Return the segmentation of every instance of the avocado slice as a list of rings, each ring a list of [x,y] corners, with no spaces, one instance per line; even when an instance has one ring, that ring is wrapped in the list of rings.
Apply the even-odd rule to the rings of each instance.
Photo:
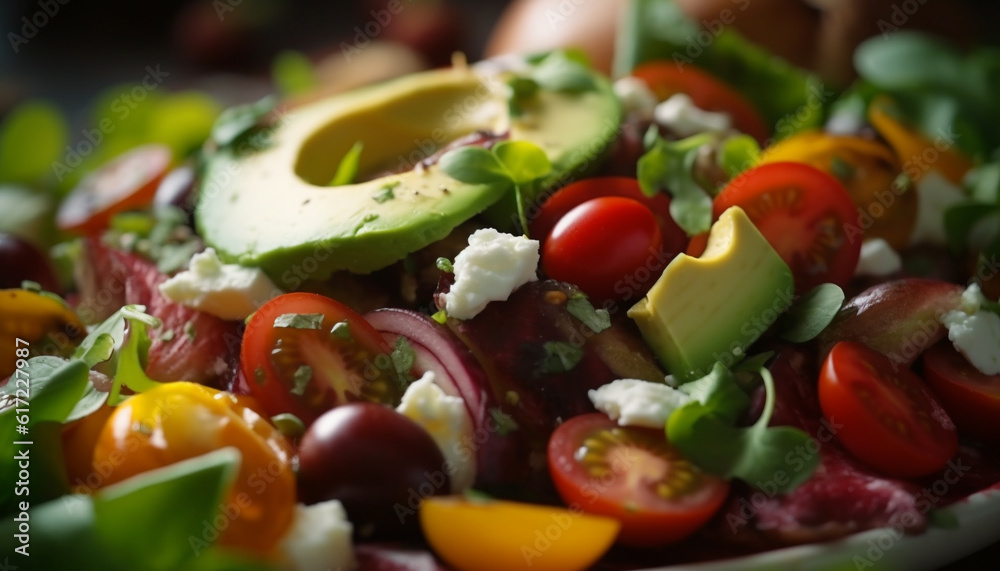
[[[607,80],[593,72],[594,89],[576,93],[541,89],[515,119],[509,115],[507,71],[479,72],[465,66],[411,75],[353,92],[333,96],[290,111],[274,126],[269,147],[250,152],[236,144],[221,148],[206,161],[195,214],[198,231],[225,261],[262,267],[281,288],[294,289],[304,271],[313,279],[324,279],[339,269],[363,274],[380,269],[449,234],[453,228],[503,198],[506,188],[495,184],[463,184],[444,174],[437,165],[412,167],[456,139],[480,131],[508,135],[511,140],[528,140],[545,150],[554,168],[543,184],[563,184],[585,173],[616,135],[622,112]],[[327,187],[344,155],[359,141],[363,144],[359,168],[360,174],[408,170],[349,185]]]
[[[726,210],[711,227],[706,250],[699,259],[682,253],[671,261],[646,296],[630,309],[626,315],[635,320],[643,336],[667,371],[684,383],[706,375],[717,361],[729,367],[743,358],[746,350],[792,303],[794,288],[793,273],[740,207],[734,206]]]

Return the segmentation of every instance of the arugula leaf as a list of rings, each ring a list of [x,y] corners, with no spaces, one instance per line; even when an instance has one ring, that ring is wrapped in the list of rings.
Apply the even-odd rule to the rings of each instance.
[[[108,401],[113,406],[120,404],[126,398],[121,395],[121,389],[123,385],[138,393],[153,389],[164,384],[151,378],[145,373],[143,364],[151,343],[147,330],[147,326],[158,327],[162,324],[160,320],[143,312],[138,310],[133,306],[127,306],[120,311],[123,318],[128,321],[128,337],[118,354],[118,363]]]
[[[726,138],[720,145],[718,151],[717,163],[727,174],[731,178],[754,166],[760,158],[761,150],[759,144],[753,137],[744,134]]]
[[[570,297],[567,302],[567,311],[582,322],[594,332],[598,333],[611,327],[610,315],[607,309],[595,309],[585,294],[579,294]]]
[[[675,222],[690,236],[708,231],[712,217],[712,198],[694,178],[693,169],[700,147],[714,141],[714,134],[702,134],[677,141],[669,141],[657,136],[650,149],[639,159],[637,166],[637,175],[641,190],[648,196],[654,196],[663,189],[671,194],[670,213]]]
[[[907,31],[899,31],[888,37],[882,37],[862,43],[854,52],[854,63],[859,75],[887,89],[898,89],[917,90],[927,87],[947,87],[961,80],[960,76],[963,65],[961,56],[950,44],[926,34]]]
[[[552,165],[543,149],[528,141],[519,140],[500,142],[493,147],[492,151],[513,182],[517,185],[521,185],[532,182],[549,174],[552,169]]]
[[[570,371],[580,362],[584,354],[582,348],[576,346],[562,341],[551,341],[543,344],[545,356],[539,367],[539,371],[543,373],[558,373]]]
[[[690,396],[709,409],[719,418],[725,422],[734,423],[744,412],[750,404],[750,400],[742,389],[735,383],[731,372],[722,364],[716,362],[709,374],[699,379],[680,385],[679,390]]]
[[[210,139],[220,147],[224,147],[232,143],[241,136],[255,127],[259,121],[274,110],[277,100],[274,96],[268,96],[254,103],[227,108],[218,117],[212,127]]]
[[[315,330],[321,330],[325,315],[321,313],[304,314],[292,313],[279,315],[274,321],[273,326],[276,328],[289,328]]]
[[[363,141],[357,141],[345,154],[340,162],[333,178],[328,186],[339,186],[352,184],[356,178],[359,168],[360,157],[364,146]]]
[[[776,325],[776,329],[780,337],[786,340],[799,343],[808,341],[819,335],[836,316],[843,304],[845,295],[841,288],[835,284],[825,283],[815,287],[795,301],[786,313],[782,315]]]

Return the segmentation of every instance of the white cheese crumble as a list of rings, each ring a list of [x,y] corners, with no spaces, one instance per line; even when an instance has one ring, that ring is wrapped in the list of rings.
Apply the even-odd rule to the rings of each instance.
[[[941,316],[941,321],[948,329],[948,335],[957,350],[964,355],[975,368],[986,375],[1000,375],[1000,316],[991,311],[980,309],[981,304],[987,301],[977,284],[971,284],[962,295],[962,309],[950,311]]]
[[[191,258],[188,270],[179,273],[159,285],[160,292],[171,301],[206,312],[228,320],[243,320],[265,302],[282,293],[262,270],[233,264],[223,264],[212,247],[196,255]]]
[[[449,476],[451,484],[451,493],[460,493],[471,487],[475,481],[476,466],[474,456],[466,452],[462,445],[463,440],[473,436],[472,422],[463,399],[459,397],[447,395],[434,381],[435,375],[429,370],[418,380],[409,385],[397,410],[426,429],[440,449],[446,461],[445,471]]]
[[[697,107],[688,95],[681,93],[677,93],[655,107],[654,115],[655,121],[662,126],[669,129],[681,137],[686,137],[705,132],[721,132],[732,128],[732,118],[726,113],[705,111]]]
[[[311,505],[297,504],[293,522],[277,547],[278,557],[284,564],[282,568],[286,571],[327,571],[331,569],[344,570],[353,569],[356,565],[352,542],[352,534],[353,528],[340,501],[335,499]]]
[[[943,213],[949,206],[966,198],[964,192],[940,174],[937,170],[933,169],[925,173],[916,184],[915,189],[917,193],[918,203],[916,221],[910,239],[911,244],[926,244],[943,245],[947,243],[945,234]]]
[[[663,429],[668,416],[675,410],[690,401],[691,397],[682,392],[667,385],[634,379],[621,379],[587,392],[595,407],[623,426],[637,426]]]
[[[634,77],[626,76],[616,81],[613,85],[613,90],[622,105],[623,111],[627,114],[633,114],[644,119],[651,119],[658,102],[657,98],[644,81]]]
[[[863,241],[857,266],[855,272],[855,276],[870,276],[881,277],[893,274],[902,269],[902,261],[900,256],[883,238],[874,238]]]
[[[498,232],[492,228],[476,230],[468,239],[468,246],[457,255],[453,264],[455,281],[448,293],[444,295],[445,309],[448,316],[460,319],[470,319],[483,310],[490,301],[504,301],[518,287],[528,282],[537,280],[536,271],[539,260],[539,241]]]

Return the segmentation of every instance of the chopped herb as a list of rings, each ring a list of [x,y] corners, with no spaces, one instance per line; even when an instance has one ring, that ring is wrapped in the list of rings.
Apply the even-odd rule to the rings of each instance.
[[[296,438],[305,434],[305,426],[302,420],[293,414],[289,413],[281,413],[271,418],[272,423],[285,436],[291,438]]]
[[[23,280],[21,283],[21,289],[31,292],[38,293],[42,291],[41,285],[37,282],[29,280]]]
[[[346,340],[350,340],[352,335],[348,321],[344,320],[335,323],[330,332],[334,336]]]
[[[398,180],[384,184],[372,197],[374,201],[380,204],[384,203],[395,198],[394,189],[399,186],[400,182]]]
[[[196,328],[193,321],[187,321],[183,327],[183,331],[189,342],[194,342],[196,335]]]
[[[266,381],[266,373],[262,367],[256,367],[254,373],[254,378],[255,382],[259,385],[263,385]]]
[[[325,315],[320,313],[304,314],[289,313],[280,315],[274,320],[274,328],[287,328],[317,330],[321,329]]]
[[[611,324],[609,312],[605,309],[595,309],[586,296],[582,294],[571,296],[567,303],[567,309],[569,313],[581,321],[593,331],[597,333],[609,328]]]
[[[579,363],[584,354],[582,349],[566,342],[558,341],[547,342],[543,345],[546,355],[544,360],[540,368],[543,373],[559,373],[571,370]]]
[[[780,317],[776,325],[779,336],[786,340],[799,343],[808,341],[819,335],[830,323],[838,313],[844,303],[845,295],[838,285],[830,283],[825,283],[817,286],[795,301],[787,312]]]
[[[447,315],[446,311],[442,309],[431,315],[432,319],[440,324],[445,324],[447,320]]]
[[[414,350],[406,338],[401,335],[396,339],[393,350],[390,356],[395,370],[403,382],[407,383],[413,379],[410,373],[416,358]]]
[[[497,426],[497,432],[500,436],[504,436],[519,428],[518,424],[513,418],[513,417],[506,413],[499,407],[490,408],[490,414]]]
[[[307,387],[311,380],[313,371],[311,367],[307,365],[300,365],[293,375],[293,386],[289,392],[298,396],[303,396]]]
[[[637,176],[641,190],[646,195],[652,197],[665,190],[671,194],[670,213],[675,222],[690,236],[708,231],[712,220],[712,199],[706,190],[694,177],[694,165],[701,147],[715,142],[716,136],[710,133],[706,133],[675,141],[668,141],[659,136],[654,127],[650,128],[644,140],[650,148],[639,160],[637,166]]]
[[[436,261],[436,267],[440,270],[447,273],[454,273],[453,263],[446,257],[439,257]]]
[[[363,142],[357,141],[347,152],[342,159],[333,178],[328,186],[335,186],[348,185],[353,183],[358,173],[359,168],[360,156],[364,146]]]

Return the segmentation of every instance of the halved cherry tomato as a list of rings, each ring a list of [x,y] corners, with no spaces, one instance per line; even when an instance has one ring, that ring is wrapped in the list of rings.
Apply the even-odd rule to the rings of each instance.
[[[664,251],[661,230],[652,212],[638,201],[620,197],[602,197],[590,200],[574,208],[559,220],[544,244],[541,260],[543,271],[551,278],[575,284],[593,300],[602,303],[607,299],[640,298],[651,287],[673,255]]]
[[[117,157],[83,179],[62,202],[56,216],[57,226],[62,230],[87,235],[95,234],[107,228],[113,215],[120,212],[145,207],[151,204],[157,188],[169,169],[172,159],[172,151],[166,145],[150,144],[133,149]]]
[[[649,547],[667,545],[689,536],[708,521],[720,507],[728,495],[729,483],[701,470],[681,456],[680,452],[667,442],[664,431],[633,427],[620,427],[603,414],[595,413],[574,417],[558,427],[549,440],[548,449],[549,468],[559,494],[568,505],[581,507],[585,512],[613,517],[623,524],[618,541],[625,545]]]
[[[844,287],[851,280],[857,265],[864,231],[857,225],[858,215],[854,202],[843,186],[831,176],[809,165],[792,162],[777,162],[763,165],[745,172],[731,181],[713,200],[713,214],[716,219],[730,206],[739,205],[791,269],[795,279],[796,292],[802,293],[822,283],[831,282]],[[700,256],[707,242],[707,233],[693,238],[687,252],[694,256]]]
[[[421,502],[420,521],[425,536],[435,552],[452,566],[461,571],[514,571],[522,569],[536,571],[568,571],[588,569],[612,545],[620,526],[614,519],[582,514],[574,510],[496,500],[470,501],[456,497],[430,497]]]
[[[219,544],[268,555],[292,522],[296,501],[296,487],[292,464],[295,451],[282,434],[266,420],[245,406],[234,395],[189,382],[173,382],[133,396],[116,407],[102,429],[94,451],[93,464],[99,486],[107,486],[135,475],[201,455],[226,446],[237,447],[241,455],[239,471],[221,511],[226,520],[205,533],[219,533]]]
[[[251,394],[259,400],[268,414],[293,413],[309,426],[323,412],[340,404],[357,401],[371,401],[396,406],[402,397],[403,387],[390,359],[391,349],[379,333],[358,314],[343,304],[319,294],[297,292],[279,296],[264,304],[250,319],[241,345],[241,367]],[[297,314],[304,317],[297,326],[276,326],[276,320],[284,316],[288,319]]]
[[[954,347],[950,341],[944,339],[923,354],[923,372],[928,383],[963,433],[986,440],[995,441],[1000,440],[1000,375],[987,375],[979,371],[960,353]]]
[[[945,466],[958,450],[957,432],[951,419],[921,379],[909,369],[898,367],[886,356],[860,343],[844,340],[833,347],[821,370],[819,384],[819,400],[824,415],[837,430],[836,436],[853,455],[864,462],[892,476],[911,477],[926,475]]]
[[[670,213],[670,197],[663,192],[651,198],[643,194],[636,179],[628,177],[597,177],[574,182],[557,191],[542,204],[540,210],[530,223],[531,238],[544,242],[558,221],[573,208],[592,199],[608,196],[617,196],[639,201],[651,210],[660,226],[666,252],[682,252],[688,241],[687,235],[676,223]]]
[[[644,63],[632,70],[632,75],[644,81],[661,102],[678,93],[684,93],[690,96],[695,105],[703,110],[728,113],[732,118],[734,126],[739,130],[755,138],[762,145],[768,137],[769,130],[758,111],[745,97],[716,77],[693,66],[679,65],[673,61],[664,60]]]

